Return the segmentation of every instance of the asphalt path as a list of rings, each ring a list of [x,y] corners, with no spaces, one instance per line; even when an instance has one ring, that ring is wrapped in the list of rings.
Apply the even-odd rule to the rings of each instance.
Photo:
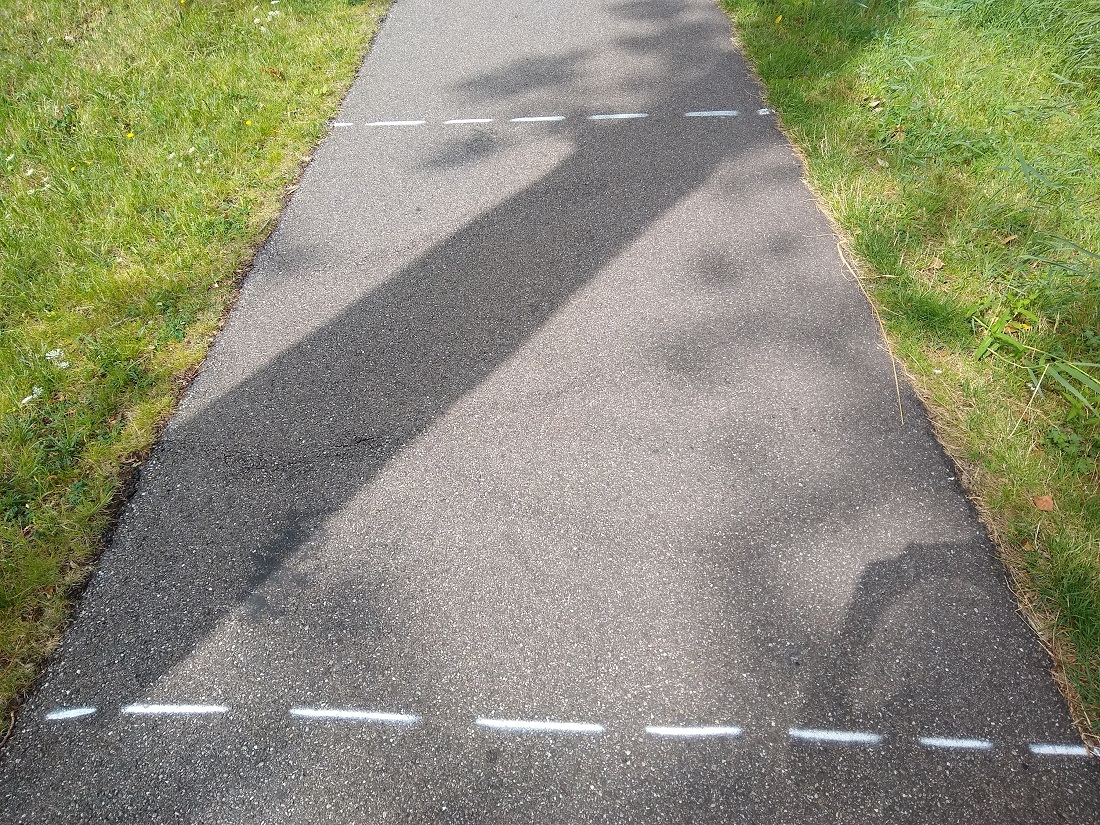
[[[570,823],[1100,822],[1100,772],[1081,747],[1043,651],[1021,620],[992,547],[910,389],[901,384],[902,422],[891,365],[864,297],[837,255],[837,240],[802,181],[800,166],[710,0],[625,2],[397,0],[338,117],[245,283],[239,304],[145,470],[68,633],[6,744],[0,780],[2,822]]]

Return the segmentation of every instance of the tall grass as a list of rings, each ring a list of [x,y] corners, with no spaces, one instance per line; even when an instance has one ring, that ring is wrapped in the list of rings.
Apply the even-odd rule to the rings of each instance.
[[[1034,623],[1053,646],[1083,728],[1100,735],[1100,289],[1100,1],[1088,0],[723,0],[792,138],[804,149],[814,186],[850,239],[849,250],[861,261],[869,292],[880,309],[895,347],[914,375],[945,443],[964,467],[970,486],[1000,542]]]

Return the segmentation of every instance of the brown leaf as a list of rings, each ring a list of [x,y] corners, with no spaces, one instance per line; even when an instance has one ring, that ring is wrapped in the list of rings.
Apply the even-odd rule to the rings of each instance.
[[[1001,240],[1002,245],[1006,245],[1018,239],[1018,234],[1010,234]]]
[[[1034,504],[1040,511],[1047,512],[1052,512],[1054,509],[1054,501],[1051,495],[1043,495],[1033,499]]]
[[[945,265],[943,261],[937,257],[934,257],[930,264],[930,268],[937,271],[943,269]]]

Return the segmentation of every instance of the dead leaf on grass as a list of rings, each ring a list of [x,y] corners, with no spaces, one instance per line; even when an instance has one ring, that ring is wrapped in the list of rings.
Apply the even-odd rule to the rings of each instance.
[[[1032,499],[1037,509],[1044,512],[1052,512],[1054,509],[1054,501],[1051,495],[1044,495]]]

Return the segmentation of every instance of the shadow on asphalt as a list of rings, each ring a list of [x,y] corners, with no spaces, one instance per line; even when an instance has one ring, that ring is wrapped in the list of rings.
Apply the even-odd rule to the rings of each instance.
[[[551,172],[437,244],[327,324],[273,359],[255,374],[167,431],[154,455],[156,461],[115,538],[145,561],[90,588],[89,599],[114,598],[131,618],[125,636],[110,638],[86,626],[87,640],[114,667],[98,676],[106,696],[142,696],[191,653],[224,618],[243,605],[257,622],[274,618],[263,594],[265,583],[282,571],[288,559],[322,538],[326,520],[351,500],[396,455],[524,344],[541,325],[666,211],[709,179],[719,165],[755,147],[748,139],[733,144],[721,130],[683,122],[656,131],[633,126],[594,131],[583,123],[572,128],[576,148]],[[670,1],[620,5],[621,14],[642,21],[649,33],[629,44],[673,76],[692,66],[680,86],[659,78],[660,99],[638,101],[644,111],[672,102],[728,100],[731,80],[745,75],[744,63],[728,47],[725,30],[704,24]],[[525,61],[506,76],[489,76],[470,86],[470,93],[491,98],[561,80],[571,69],[559,58]],[[279,255],[308,267],[306,254],[285,248]],[[194,569],[209,565],[217,575],[195,577]],[[756,130],[757,140],[773,140],[768,131]]]

